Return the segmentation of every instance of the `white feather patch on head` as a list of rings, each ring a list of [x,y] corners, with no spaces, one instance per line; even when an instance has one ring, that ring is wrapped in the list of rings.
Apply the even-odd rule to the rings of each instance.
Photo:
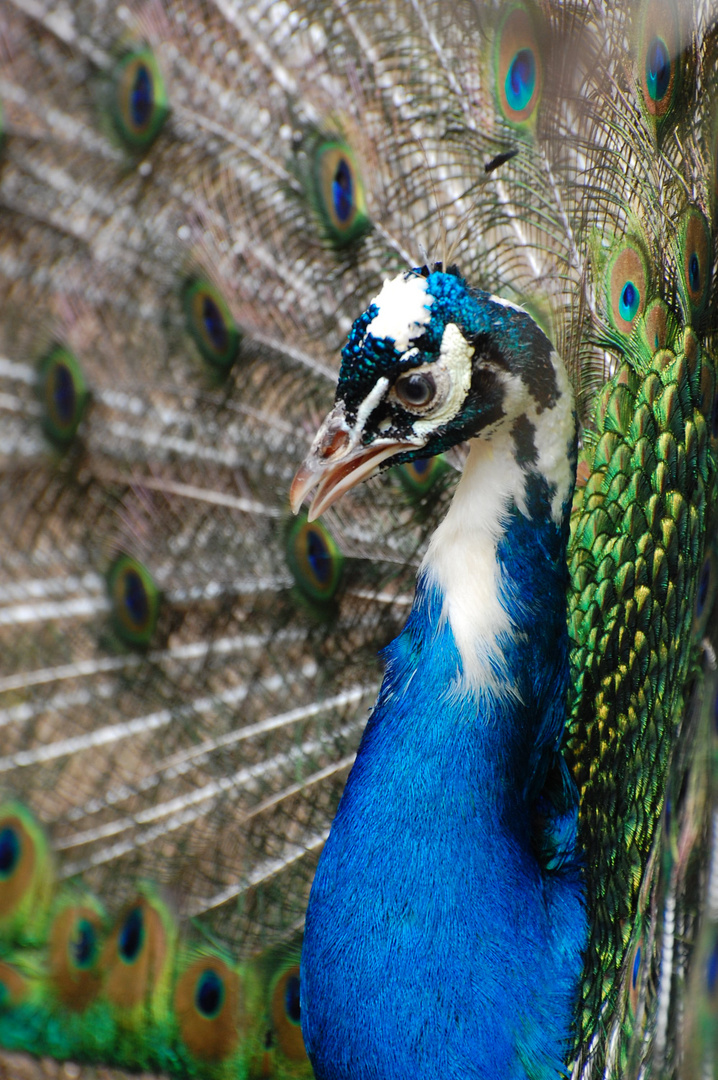
[[[371,301],[379,310],[368,326],[366,333],[376,338],[392,338],[398,351],[403,354],[409,347],[413,339],[421,334],[421,328],[429,322],[431,317],[430,310],[434,298],[428,291],[426,278],[414,275],[406,276],[402,274],[390,280],[386,279],[379,294]]]

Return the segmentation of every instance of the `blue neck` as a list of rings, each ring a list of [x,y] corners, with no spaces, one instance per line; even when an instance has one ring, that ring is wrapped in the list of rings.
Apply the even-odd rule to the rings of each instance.
[[[369,721],[316,876],[309,907],[302,964],[302,1010],[304,1038],[319,1080],[410,1079],[450,1077],[558,1078],[568,1052],[586,930],[575,849],[576,799],[558,751],[564,721],[568,671],[568,649],[565,608],[565,523],[558,528],[542,510],[548,493],[529,490],[529,517],[512,508],[495,554],[502,571],[502,600],[513,628],[500,642],[500,690],[467,687],[449,620],[442,617],[443,595],[422,574],[408,625],[386,651],[387,669],[378,702]]]

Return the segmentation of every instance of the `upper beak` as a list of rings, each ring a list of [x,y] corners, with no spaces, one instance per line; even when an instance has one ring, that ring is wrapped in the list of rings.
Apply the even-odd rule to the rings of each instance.
[[[328,415],[320,428],[307,456],[295,475],[290,491],[290,503],[293,513],[297,513],[306,495],[317,487],[308,512],[308,521],[316,519],[347,491],[372,475],[383,461],[405,450],[416,449],[417,443],[392,439],[376,439],[368,446],[360,442],[361,433],[347,426],[343,404],[339,403]]]

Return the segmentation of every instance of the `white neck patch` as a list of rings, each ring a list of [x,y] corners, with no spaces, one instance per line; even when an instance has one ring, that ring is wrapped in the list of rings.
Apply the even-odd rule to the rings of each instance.
[[[368,326],[366,333],[376,338],[392,338],[399,353],[403,353],[408,350],[413,339],[420,335],[422,327],[430,321],[431,316],[430,309],[435,298],[427,290],[427,279],[422,276],[401,274],[393,279],[384,281],[381,292],[370,302],[378,308],[378,312]]]
[[[515,459],[513,439],[508,425],[500,428],[490,440],[479,438],[471,440],[468,459],[448,513],[433,535],[422,565],[431,584],[438,586],[444,597],[442,616],[448,619],[462,660],[465,681],[472,687],[505,692],[507,688],[497,676],[501,653],[497,640],[500,634],[513,634],[514,629],[500,598],[501,571],[496,556],[497,544],[505,529],[511,503],[525,509],[525,474]]]

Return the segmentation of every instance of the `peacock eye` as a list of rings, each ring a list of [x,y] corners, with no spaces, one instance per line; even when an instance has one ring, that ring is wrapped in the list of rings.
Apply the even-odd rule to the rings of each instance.
[[[395,386],[396,395],[403,404],[414,409],[427,407],[434,400],[436,393],[436,386],[433,376],[427,373],[410,373],[399,378]]]

